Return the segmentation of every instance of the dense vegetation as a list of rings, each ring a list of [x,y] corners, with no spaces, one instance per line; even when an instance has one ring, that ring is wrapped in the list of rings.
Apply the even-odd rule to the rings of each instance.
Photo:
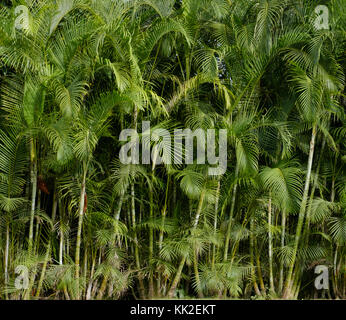
[[[109,299],[195,297],[222,298],[319,298],[346,299],[345,251],[346,227],[345,143],[346,137],[344,84],[345,40],[344,1],[272,0],[25,0],[1,2],[0,17],[0,299]],[[144,119],[155,128],[228,129],[228,160],[226,173],[219,176],[208,175],[208,165],[196,164],[122,164],[119,160],[119,133],[126,128],[140,128]],[[329,267],[329,290],[317,291],[314,286],[316,264]],[[323,3],[329,8],[329,29],[316,29],[314,7]],[[16,277],[26,273],[28,268],[28,287],[16,289]],[[28,7],[28,21],[18,19],[18,4]],[[166,147],[163,140],[150,142],[162,149]]]

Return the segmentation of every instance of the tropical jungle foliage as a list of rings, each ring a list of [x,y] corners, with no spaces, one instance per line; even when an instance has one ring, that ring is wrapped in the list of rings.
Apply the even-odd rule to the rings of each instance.
[[[344,83],[345,65],[345,2],[341,0],[322,1],[292,0],[25,0],[0,2],[0,299],[134,299],[166,298],[273,299],[346,298],[346,209],[345,148],[346,136]],[[227,172],[219,176],[207,175],[208,164],[124,165],[119,160],[119,133],[126,128],[141,129],[142,121],[150,121],[152,128],[163,128],[172,132],[177,128],[228,129]],[[327,265],[329,272],[329,290],[315,290],[315,265]],[[315,29],[315,6],[325,4],[329,11],[328,29]],[[20,17],[20,4],[29,9],[27,22]],[[15,284],[27,275],[27,286],[19,290]],[[162,140],[151,142],[153,147],[166,148]]]

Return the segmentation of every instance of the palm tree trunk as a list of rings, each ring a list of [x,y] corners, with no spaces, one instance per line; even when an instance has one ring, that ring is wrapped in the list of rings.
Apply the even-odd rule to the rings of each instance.
[[[132,182],[131,187],[131,207],[132,223],[134,231],[134,243],[135,257],[135,261],[138,272],[139,272],[141,268],[140,263],[139,252],[137,234],[135,227],[136,229],[136,225],[135,206],[135,194],[134,185]],[[141,298],[143,299],[145,295],[143,281],[140,275],[138,278],[139,283],[140,297]]]
[[[165,197],[165,202],[164,207],[162,211],[162,217],[161,224],[162,228],[164,228],[163,227],[165,223],[165,219],[167,212],[167,205],[168,193],[170,181],[170,175],[168,175],[166,190]],[[158,247],[160,251],[162,249],[163,235],[163,230],[161,229],[160,231]]]
[[[281,223],[281,227],[282,231],[281,236],[281,249],[283,249],[285,245],[285,241],[286,223],[286,212],[284,209],[282,213]],[[284,274],[284,265],[282,260],[280,263],[280,273],[279,286],[279,290],[282,295],[283,286]]]
[[[312,208],[312,201],[314,197],[315,191],[318,185],[318,178],[320,170],[321,163],[322,157],[324,150],[326,141],[324,137],[323,139],[320,154],[318,161],[315,175],[312,182],[312,189],[310,193],[310,199],[307,210],[306,215],[306,221],[304,233],[305,233],[305,243],[307,246],[309,237],[310,217]],[[333,180],[332,182],[332,191],[333,189]]]
[[[196,286],[197,293],[199,298],[203,298],[203,294],[201,286],[199,273],[198,266],[198,259],[197,250],[194,248],[193,264],[195,276]]]
[[[62,265],[63,263],[63,251],[64,237],[63,232],[64,231],[60,230],[60,234],[59,249],[59,265]]]
[[[295,239],[293,255],[291,262],[290,262],[288,274],[286,281],[284,294],[283,297],[288,298],[292,296],[292,276],[298,250],[299,243],[305,215],[309,189],[310,180],[313,160],[314,151],[316,135],[317,130],[316,125],[314,125],[311,136],[309,154],[306,179],[304,189],[303,196],[301,204],[296,232]]]
[[[99,292],[97,298],[99,300],[101,300],[103,297],[104,293],[106,289],[108,278],[108,272],[104,277],[100,287]]]
[[[46,271],[47,266],[49,259],[51,248],[51,241],[49,241],[48,244],[46,253],[42,269],[41,276],[39,280],[39,281],[36,293],[36,297],[39,297],[42,286]]]
[[[37,167],[35,151],[33,137],[30,141],[31,157],[31,174],[30,172],[31,178],[32,191],[31,198],[31,207],[30,216],[29,237],[28,252],[30,256],[32,250],[33,244],[33,240],[34,220],[36,204],[37,182]]]
[[[260,253],[258,252],[257,241],[255,236],[254,241],[254,243],[255,253],[257,269],[259,282],[262,293],[262,295],[266,295],[266,291],[263,278],[261,267],[260,258]]]
[[[168,193],[170,182],[170,175],[168,174],[166,189],[165,196],[165,201],[164,206],[162,210],[161,227],[160,233],[159,234],[158,249],[159,255],[162,248],[163,238],[163,228],[165,223],[165,219],[167,214],[167,207]],[[161,293],[161,275],[159,272],[157,279],[156,284],[157,282],[157,293],[159,297]]]
[[[78,225],[77,234],[76,244],[75,263],[75,275],[77,282],[77,298],[78,300],[80,296],[79,289],[79,283],[80,263],[80,256],[81,236],[83,219],[84,211],[85,187],[86,188],[85,183],[86,185],[86,168],[84,168],[83,178],[82,182],[79,205]]]
[[[39,239],[40,234],[41,232],[40,219],[37,215],[36,220],[36,228],[35,237],[33,245],[33,253],[36,254],[38,253]],[[36,209],[38,213],[41,208],[41,190],[38,190],[37,195],[37,205]]]
[[[120,215],[122,208],[124,198],[124,194],[122,193],[120,197],[118,208],[118,209],[115,216],[116,221],[119,221],[120,217]]]
[[[254,234],[253,218],[251,218],[250,223],[250,254],[251,270],[251,274],[253,285],[256,295],[261,296],[261,293],[258,287],[257,281],[256,280],[254,260]]]
[[[63,208],[62,203],[59,199],[59,206],[58,204],[59,210],[60,223],[59,238],[59,265],[62,265],[63,263],[63,256],[64,240],[63,223]]]
[[[54,182],[54,189],[53,198],[52,215],[52,223],[54,224],[55,222],[57,209],[58,201],[57,193],[56,182]]]
[[[213,232],[214,230],[214,236],[216,236],[217,228],[217,220],[219,202],[220,194],[220,187],[221,183],[220,182],[220,178],[218,178],[217,190],[216,197],[215,207],[214,214],[214,223],[213,228],[214,226]],[[212,252],[212,258],[211,260],[212,268],[214,268],[215,262],[216,249],[216,245],[214,244],[213,243]]]
[[[10,230],[9,221],[7,221],[6,226],[6,238],[5,255],[5,260],[4,271],[4,275],[5,285],[9,284],[8,283],[8,271],[9,253],[9,246],[10,236],[9,238]]]
[[[91,300],[92,295],[91,294],[93,281],[92,281],[94,273],[96,260],[96,254],[95,256],[92,260],[91,272],[90,273],[89,283],[86,294],[86,300]]]
[[[272,225],[272,206],[271,197],[269,194],[268,214],[268,245],[269,265],[269,274],[270,290],[273,294],[275,292],[273,274],[273,250],[272,245],[273,247],[272,238],[272,233],[271,229]]]
[[[173,298],[175,294],[176,289],[181,277],[182,271],[186,260],[186,256],[184,255],[181,260],[178,267],[176,275],[173,281],[169,290],[168,295],[169,298]]]
[[[168,295],[169,298],[173,298],[175,294],[176,288],[180,280],[182,272],[187,256],[187,254],[184,254],[181,260],[175,277],[169,290]],[[197,210],[193,225],[193,231],[197,227],[202,209],[205,195],[205,190],[204,188],[201,194]]]
[[[56,216],[57,204],[56,187],[56,183],[54,183],[54,193],[53,198],[52,217],[52,227],[49,241],[48,242],[47,249],[40,278],[36,294],[36,297],[39,297],[43,282],[45,276],[46,270],[50,255],[51,251],[51,244],[52,238],[54,231],[54,224]]]
[[[229,244],[231,232],[232,221],[234,212],[236,196],[237,188],[237,182],[235,182],[233,189],[232,200],[231,208],[230,210],[229,221],[227,227],[224,249],[224,255],[223,260],[224,262],[227,261],[228,252],[229,248]],[[237,180],[238,176],[238,174],[239,168],[237,163],[235,171],[235,181]]]
[[[150,269],[149,274],[149,289],[148,296],[149,294],[149,299],[153,298],[154,294],[154,282],[153,278],[152,261],[153,257],[154,241],[154,236],[152,227],[150,225],[149,232],[149,265]],[[150,221],[153,217],[153,194],[152,190],[149,190],[150,206]]]
[[[101,284],[97,298],[99,300],[101,300],[103,298],[105,290],[106,290],[107,282],[109,278],[109,273],[105,273],[104,277]],[[120,199],[117,212],[115,216],[115,220],[119,222],[121,210],[124,197],[124,195],[122,192]],[[91,292],[87,293],[87,296],[90,297],[90,293]],[[120,243],[120,239],[118,239],[119,245]],[[91,281],[89,284],[89,288],[91,285]],[[113,244],[116,245],[116,243]],[[89,300],[88,298],[87,300]]]

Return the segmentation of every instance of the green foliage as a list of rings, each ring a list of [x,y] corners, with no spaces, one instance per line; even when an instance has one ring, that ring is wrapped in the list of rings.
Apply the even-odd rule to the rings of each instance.
[[[330,268],[331,282],[329,298],[345,299],[345,255],[346,223],[344,62],[345,11],[341,0],[328,1],[330,29],[317,31],[313,25],[315,1],[223,0],[132,0],[122,1],[100,0],[27,0],[28,24],[21,28],[16,27],[15,2],[0,10],[0,256],[0,299],[75,299],[170,298],[175,297],[269,299],[283,298],[306,299],[319,297],[311,282],[314,265],[325,264]],[[119,133],[128,127],[140,131],[142,121],[150,121],[151,130],[170,135],[177,129],[227,129],[227,170],[223,176],[208,176],[208,165],[180,163],[122,164],[119,160]],[[184,147],[179,155],[174,153],[168,140],[155,136],[153,140],[140,133],[139,142],[152,150],[155,157],[186,158]],[[16,269],[17,265],[25,265],[30,272],[28,290],[15,289]]]

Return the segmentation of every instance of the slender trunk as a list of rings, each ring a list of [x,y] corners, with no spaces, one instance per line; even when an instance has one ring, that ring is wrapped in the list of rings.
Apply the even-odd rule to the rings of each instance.
[[[159,253],[160,254],[162,248],[163,238],[164,233],[163,232],[163,228],[165,223],[165,219],[167,214],[167,207],[168,193],[170,182],[170,175],[168,175],[166,188],[165,197],[165,201],[164,206],[162,210],[161,227],[161,229],[159,235],[158,247]],[[162,290],[161,289],[161,276],[160,272],[158,272],[157,283],[157,295],[160,296]]]
[[[116,221],[119,221],[124,199],[124,193],[121,193],[117,211],[114,218],[115,218]],[[116,236],[116,241],[115,246],[116,244],[117,242],[120,248],[121,246],[121,236],[119,235]]]
[[[120,215],[122,208],[124,198],[124,194],[122,193],[120,197],[119,206],[118,204],[118,209],[115,216],[116,221],[119,221],[120,217]]]
[[[37,182],[37,166],[35,152],[34,144],[34,140],[32,139],[30,140],[31,156],[31,184],[32,186],[31,203],[30,219],[29,234],[28,253],[31,254],[32,249],[33,245],[34,221],[36,205]]]
[[[272,240],[272,229],[271,231],[272,225],[272,204],[271,197],[269,194],[268,214],[268,244],[269,264],[269,275],[270,289],[271,293],[274,293],[275,292],[273,275],[273,250],[272,245],[273,247]]]
[[[46,253],[42,269],[41,273],[41,277],[40,277],[36,293],[36,297],[39,297],[42,286],[46,271],[47,266],[49,259],[51,248],[51,243],[49,240]]]
[[[30,219],[29,232],[28,249],[28,253],[29,257],[32,253],[33,247],[34,226],[34,222],[36,206],[37,183],[37,162],[35,148],[35,143],[33,137],[30,140],[30,157],[31,161],[30,166],[30,173],[32,189],[31,196],[31,202]],[[24,300],[30,299],[31,289],[34,283],[36,268],[36,266],[32,272],[32,276],[29,281],[29,285],[27,289],[24,294]]]
[[[10,235],[9,237],[10,232],[10,228],[9,221],[7,221],[6,226],[6,239],[5,256],[4,274],[5,280],[5,287],[8,283],[8,269],[9,253],[9,249]]]
[[[135,261],[138,272],[140,272],[141,267],[140,264],[139,252],[137,235],[136,228],[135,204],[135,194],[134,185],[132,182],[131,187],[131,213],[132,223],[134,231],[134,241]],[[144,287],[142,277],[143,276],[139,275],[138,280],[139,282],[140,298],[144,299]]]
[[[216,236],[217,229],[218,211],[219,202],[220,192],[220,188],[221,182],[220,184],[220,179],[219,177],[217,187],[216,200],[214,214],[214,223],[213,228],[214,226],[213,232],[214,230],[214,236]],[[212,258],[211,260],[212,268],[214,268],[215,262],[216,249],[216,245],[214,244],[213,243],[212,252]]]
[[[105,274],[100,287],[99,292],[97,296],[97,299],[100,300],[103,298],[107,285],[107,284],[109,277],[109,273],[107,273]],[[124,198],[124,194],[122,193],[121,195],[119,204],[118,209],[115,216],[115,220],[118,221],[119,221],[122,207],[123,200]],[[121,238],[117,237],[118,238],[117,240],[120,246],[120,239]],[[91,281],[89,284],[89,288],[91,285]],[[86,295],[90,296],[90,292]],[[113,244],[116,245],[116,243]]]
[[[179,264],[176,275],[172,283],[168,293],[168,297],[170,298],[174,298],[175,293],[176,289],[181,277],[183,268],[186,260],[186,256],[184,255]]]
[[[253,285],[256,295],[261,296],[261,293],[258,287],[258,285],[256,279],[255,271],[254,258],[254,233],[253,218],[251,218],[250,223],[250,253],[251,271],[251,276]]]
[[[64,237],[62,221],[62,217],[61,219],[60,222],[60,228],[59,235],[60,233],[59,245],[59,264],[62,265],[63,263],[63,253]]]
[[[88,264],[88,247],[86,247],[84,251],[84,264],[83,277],[83,281],[84,283],[83,288],[86,288],[87,284],[87,280]],[[82,298],[83,300],[83,297]]]
[[[86,300],[91,300],[91,294],[93,281],[92,281],[94,273],[96,261],[96,254],[92,262],[92,264],[89,283],[87,290],[86,296]]]
[[[54,191],[53,198],[52,215],[52,221],[53,225],[54,225],[56,218],[56,214],[57,210],[58,200],[56,186],[56,182],[54,182]]]
[[[35,265],[31,273],[31,276],[29,278],[29,282],[28,289],[25,290],[24,296],[24,300],[30,300],[31,296],[33,293],[34,292],[33,287],[34,285],[37,272],[37,265]]]
[[[140,271],[140,263],[138,245],[137,233],[135,229],[136,225],[135,210],[135,194],[134,183],[132,183],[131,186],[131,215],[134,232],[134,240],[135,246],[134,245],[135,258],[135,262],[139,273]],[[144,299],[144,286],[143,281],[141,275],[139,275],[138,280],[139,282],[140,298]],[[133,121],[134,130],[137,130],[138,113],[138,109],[136,105],[134,108]]]
[[[154,284],[153,273],[152,264],[154,245],[154,236],[152,228],[150,224],[149,233],[149,270],[149,291],[148,296],[149,294],[149,299],[153,298],[154,294]],[[149,190],[150,206],[150,220],[152,220],[153,216],[153,205],[154,207],[153,198],[153,194],[152,190]]]
[[[286,281],[284,294],[284,298],[288,298],[292,296],[292,276],[298,250],[299,243],[305,215],[309,189],[310,179],[313,160],[314,151],[316,134],[316,124],[312,130],[310,145],[308,162],[306,179],[304,189],[302,201],[301,203],[296,232],[295,239],[293,254],[289,267],[288,275]]]
[[[38,254],[39,246],[39,238],[41,230],[40,225],[40,219],[38,215],[36,218],[36,226],[35,239],[33,245],[33,252],[34,254]],[[36,209],[38,213],[39,212],[41,207],[41,190],[38,190],[37,195],[37,205]]]
[[[86,168],[84,168],[83,178],[81,187],[80,200],[79,208],[77,236],[76,243],[75,264],[75,276],[77,285],[77,289],[76,291],[78,300],[80,297],[79,286],[80,264],[80,256],[81,236],[83,219],[84,211],[85,188],[86,180]]]
[[[308,243],[310,231],[309,226],[310,228],[310,219],[312,207],[312,202],[314,197],[315,191],[318,186],[318,178],[320,170],[321,162],[325,146],[325,138],[323,138],[320,154],[318,161],[315,175],[312,181],[312,187],[310,195],[310,199],[306,213],[306,220],[304,232],[304,242],[307,247]],[[333,184],[332,186],[332,191],[333,189]]]
[[[336,297],[338,297],[338,291],[337,274],[337,261],[338,245],[336,245],[334,256],[333,263],[333,275],[332,279],[333,289],[335,296]],[[331,245],[331,250],[333,250],[333,245]]]
[[[109,277],[109,273],[107,272],[104,276],[104,277],[101,284],[97,298],[99,300],[101,300],[103,298],[105,290],[106,290],[107,284]],[[121,210],[124,197],[124,196],[123,192],[121,195],[119,204],[117,212],[115,216],[115,220],[119,222]],[[118,236],[118,242],[120,246],[120,239]],[[89,295],[90,297],[90,293],[86,295]],[[90,288],[90,284],[89,282],[89,286]],[[113,244],[116,245],[116,243]]]
[[[338,280],[337,258],[338,252],[338,244],[336,244],[334,257],[333,262],[333,278],[332,276],[333,290],[336,298],[338,298],[339,297]],[[332,179],[331,192],[330,201],[333,203],[335,199],[335,176],[333,173]],[[331,252],[333,252],[333,243],[331,243]],[[334,166],[335,168],[336,163],[336,159],[335,158]]]
[[[195,276],[196,286],[196,290],[199,298],[203,298],[203,292],[201,286],[199,273],[198,266],[198,258],[197,251],[194,247],[193,265]]]
[[[59,204],[58,206],[59,208],[60,224],[59,237],[60,235],[59,244],[59,265],[62,265],[63,263],[63,258],[64,240],[64,231],[63,220],[64,208],[62,204],[62,201],[59,200]]]
[[[184,265],[188,254],[184,254],[180,262],[175,278],[174,278],[168,293],[168,298],[172,298],[174,297],[177,286],[179,283]],[[193,231],[197,227],[202,209],[205,195],[205,190],[204,188],[201,194],[197,210],[193,225]]]
[[[56,189],[56,185],[54,182],[54,193],[53,198],[52,217],[52,227],[49,241],[48,242],[47,249],[44,261],[43,266],[41,273],[41,275],[38,286],[36,294],[36,297],[39,297],[43,282],[45,276],[46,270],[50,255],[51,251],[51,240],[53,236],[54,230],[54,224],[56,215],[57,205]]]
[[[286,212],[287,211],[283,210],[281,222],[281,230],[282,228],[281,237],[281,248],[283,251],[283,249],[285,245],[286,219]],[[279,290],[282,295],[283,286],[284,274],[284,265],[282,260],[280,263],[280,273],[279,286]]]
[[[236,182],[235,183],[233,188],[232,201],[229,218],[229,221],[227,227],[224,249],[224,255],[223,260],[224,262],[227,261],[228,252],[229,248],[229,244],[231,232],[232,221],[234,212],[236,196],[237,188],[237,182]],[[235,174],[235,181],[236,181],[237,181],[239,168],[238,169],[238,164],[236,165]]]
[[[260,256],[259,252],[258,251],[257,244],[257,240],[255,236],[254,241],[255,253],[257,269],[258,274],[258,278],[260,286],[262,293],[262,295],[266,295],[266,291],[264,283],[261,269]]]
[[[162,211],[162,215],[161,226],[163,227],[165,223],[165,218],[167,214],[167,205],[168,193],[170,181],[170,175],[168,175],[167,186],[166,185],[165,202],[164,207]],[[163,231],[161,227],[159,238],[159,241],[158,245],[160,251],[162,249],[163,235]]]
[[[331,194],[331,202],[334,202],[335,196],[335,178],[333,175],[332,179]]]
[[[99,290],[99,295],[98,293],[97,299],[100,300],[103,298],[104,293],[106,289],[108,279],[108,275],[107,273],[104,277]]]
[[[63,289],[66,300],[70,300],[70,297],[67,290],[66,286],[64,286]]]

